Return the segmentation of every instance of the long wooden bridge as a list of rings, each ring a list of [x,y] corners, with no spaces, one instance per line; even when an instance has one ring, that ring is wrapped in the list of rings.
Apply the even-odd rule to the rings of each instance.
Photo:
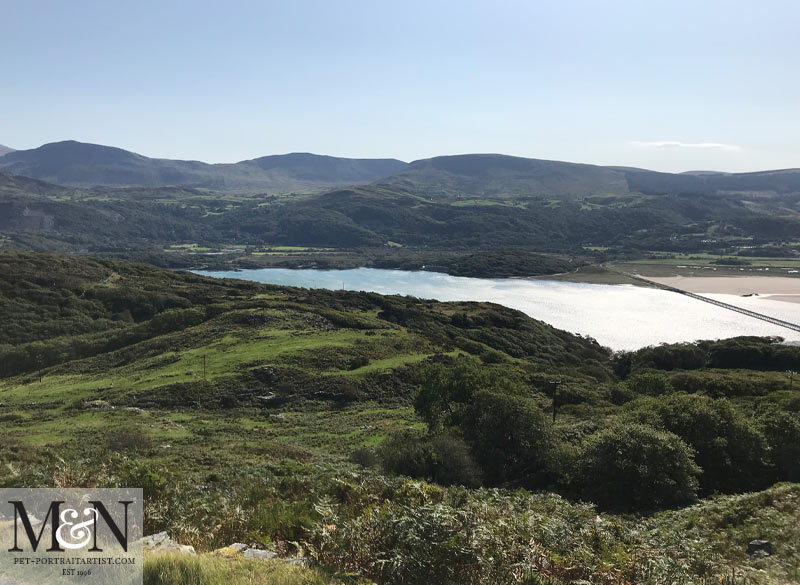
[[[628,278],[645,283],[650,286],[671,292],[677,293],[733,311],[782,327],[795,331],[800,332],[800,325],[783,320],[727,303],[710,298],[678,288],[662,284],[648,279],[638,275],[620,271],[606,266],[608,270],[623,275]]]

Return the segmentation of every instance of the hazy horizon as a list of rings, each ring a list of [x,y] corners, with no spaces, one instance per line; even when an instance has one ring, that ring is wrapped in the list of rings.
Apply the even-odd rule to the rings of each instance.
[[[498,1],[374,3],[361,0],[248,3],[234,0],[223,5],[204,0],[189,5],[148,1],[127,5],[90,0],[77,4],[35,0],[6,6],[0,28],[0,52],[17,57],[6,61],[0,88],[0,144],[22,150],[65,139],[114,146],[152,157],[224,163],[283,153],[308,152],[351,158],[395,158],[406,161],[453,154],[496,153],[533,158],[678,172],[704,170],[742,172],[800,167],[799,79],[791,73],[800,43],[794,31],[800,7],[789,1],[769,0],[758,3],[711,0],[700,5],[684,0],[644,3],[628,0],[557,2]]]

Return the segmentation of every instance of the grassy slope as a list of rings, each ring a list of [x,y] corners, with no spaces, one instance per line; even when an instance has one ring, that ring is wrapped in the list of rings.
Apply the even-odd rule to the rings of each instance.
[[[411,375],[416,364],[436,354],[450,354],[491,351],[512,352],[506,358],[547,370],[569,361],[579,363],[578,353],[604,359],[603,351],[591,343],[536,322],[519,313],[486,304],[444,304],[355,293],[312,292],[233,281],[221,281],[115,261],[0,253],[0,299],[8,317],[3,324],[6,356],[32,356],[20,373],[0,380],[0,396],[9,436],[28,444],[71,447],[90,435],[102,442],[111,430],[138,427],[158,441],[175,445],[201,440],[211,454],[226,460],[226,450],[244,439],[230,425],[250,430],[244,443],[273,443],[278,453],[289,443],[301,458],[348,454],[357,446],[378,443],[389,431],[418,424],[408,405]],[[297,395],[301,412],[287,411],[279,420],[260,408],[258,396],[271,394]],[[204,307],[206,311],[164,333],[147,327],[170,315],[179,315]],[[452,315],[488,320],[484,329],[453,325]],[[121,408],[110,411],[86,410],[83,402],[101,399]],[[138,324],[120,318],[122,303],[141,319]],[[263,367],[274,368],[274,375],[259,376]],[[166,452],[158,459],[181,464]],[[106,344],[110,337],[119,340],[109,352]],[[63,416],[71,418],[67,430],[60,421]],[[78,336],[64,336],[67,331],[87,332]],[[392,313],[390,319],[378,317],[380,311]],[[83,351],[73,360],[64,353]],[[121,407],[144,407],[145,413]]]
[[[295,566],[288,566],[279,561],[263,561],[226,559],[208,555],[190,557],[165,554],[147,558],[144,568],[144,585],[237,585],[333,585],[341,582],[312,569]]]
[[[357,447],[375,445],[394,430],[424,427],[408,404],[415,364],[434,354],[472,351],[490,362],[502,361],[519,366],[535,381],[557,371],[575,391],[585,392],[587,402],[563,405],[560,423],[565,429],[588,418],[613,416],[613,406],[599,399],[609,359],[590,343],[538,323],[518,313],[486,304],[426,302],[356,293],[311,291],[216,280],[115,261],[3,252],[0,256],[0,307],[4,309],[3,336],[20,349],[32,344],[85,348],[86,356],[74,360],[57,353],[53,364],[41,368],[42,382],[36,364],[0,381],[0,419],[4,439],[0,448],[0,484],[75,485],[121,481],[119,473],[134,462],[146,463],[176,489],[173,517],[151,509],[149,521],[204,549],[260,538],[298,539],[303,533],[291,523],[316,523],[313,503],[323,496],[346,502],[387,500],[387,513],[414,500],[406,483],[361,475],[346,459]],[[544,543],[541,570],[564,583],[589,571],[611,577],[619,567],[652,565],[653,575],[665,575],[677,565],[707,562],[716,576],[732,565],[767,583],[797,582],[798,551],[792,548],[800,521],[797,486],[776,487],[760,494],[716,498],[685,510],[662,513],[645,520],[600,515],[601,538],[594,509],[552,497],[516,493],[518,504],[510,505],[511,492],[479,491],[467,497],[461,490],[421,487],[459,514],[480,510],[501,531],[514,505],[535,512],[535,532]],[[148,561],[148,583],[217,582],[336,582],[322,574],[257,565],[226,565],[209,556],[194,560]],[[259,533],[245,533],[246,521],[206,516],[205,506],[239,494],[256,509],[268,511]],[[761,536],[775,541],[780,553],[766,560],[749,560],[742,554],[748,540]],[[136,330],[141,334],[110,352],[91,344],[92,335],[110,338]],[[276,408],[260,408],[257,396],[270,393],[299,395],[299,399]],[[782,385],[781,373],[743,373],[756,387]],[[183,315],[185,311],[200,311],[199,317],[163,331],[168,315]],[[117,409],[86,408],[86,400],[105,400]],[[118,443],[124,433],[142,437],[140,445]],[[101,476],[86,475],[84,461],[95,462]],[[741,406],[752,409],[753,398],[742,397]],[[202,381],[202,356],[206,356],[206,379]],[[203,528],[183,527],[189,518]],[[72,331],[85,331],[84,335],[57,337]],[[264,378],[263,366],[275,369]]]

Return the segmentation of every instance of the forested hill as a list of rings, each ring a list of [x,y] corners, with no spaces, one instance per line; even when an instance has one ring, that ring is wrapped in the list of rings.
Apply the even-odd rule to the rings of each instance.
[[[34,149],[14,151],[0,146],[0,170],[63,185],[80,187],[119,186],[155,187],[178,186],[244,194],[284,193],[372,183],[429,198],[491,198],[508,199],[539,197],[571,199],[597,195],[656,194],[783,194],[800,193],[800,169],[791,169],[744,173],[663,173],[641,169],[534,159],[495,154],[473,154],[435,157],[407,163],[394,159],[352,159],[301,153],[268,156],[227,164],[209,164],[205,162],[151,158],[118,148],[68,140],[46,144]]]
[[[745,173],[665,173],[625,167],[608,167],[567,162],[532,159],[494,154],[453,155],[415,161],[392,176],[378,182],[383,185],[430,198],[485,198],[514,199],[522,197],[539,197],[570,199],[604,195],[649,194],[698,195],[743,194],[800,194],[800,169],[792,169]]]
[[[0,158],[0,170],[64,185],[84,187],[101,186],[142,186],[146,187],[179,186],[211,189],[229,192],[278,193],[319,190],[340,185],[368,183],[391,174],[404,167],[406,163],[392,159],[350,159],[302,153],[263,157],[231,164],[208,164],[203,162],[149,158],[120,148],[70,141],[64,141],[44,145],[34,149],[11,152]]]
[[[769,256],[793,257],[800,253],[800,172],[793,170],[738,174],[709,173],[672,174],[617,167],[604,167],[494,155],[469,155],[435,158],[407,164],[398,161],[342,159],[304,154],[265,157],[231,165],[151,159],[122,150],[78,143],[58,143],[30,151],[16,151],[0,158],[0,248],[58,252],[123,253],[129,257],[150,258],[173,245],[194,245],[207,249],[283,246],[379,249],[392,246],[468,251],[512,249],[573,255],[592,249],[611,249],[613,254],[664,252],[705,252],[718,255],[747,254],[757,248]],[[13,173],[51,178],[70,183],[175,183],[172,187],[68,187]],[[318,190],[314,193],[266,194],[263,190]]]
[[[600,194],[626,194],[630,192],[624,172],[592,165],[532,159],[494,154],[476,154],[472,155],[444,156],[415,161],[396,174],[379,182],[383,185],[430,198],[462,198],[479,197],[509,199],[537,196],[574,198],[580,196]]]

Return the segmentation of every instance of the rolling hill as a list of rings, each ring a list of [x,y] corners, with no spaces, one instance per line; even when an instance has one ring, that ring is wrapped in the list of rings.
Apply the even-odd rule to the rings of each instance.
[[[200,243],[203,248],[291,246],[380,249],[389,246],[459,251],[512,249],[573,254],[594,246],[637,253],[651,250],[681,252],[747,250],[768,245],[768,255],[794,256],[800,225],[800,169],[734,174],[704,172],[673,174],[623,167],[607,167],[495,155],[463,155],[431,158],[406,164],[399,161],[345,159],[306,154],[269,156],[227,165],[147,158],[121,149],[65,141],[0,157],[0,234],[3,248],[125,254],[158,253],[175,244]],[[268,191],[295,191],[295,196],[269,195]]]
[[[624,196],[641,194],[766,196],[800,193],[800,168],[744,173],[693,172],[683,173],[664,173],[628,167],[595,165],[523,158],[497,154],[473,154],[435,157],[407,163],[394,159],[351,159],[300,153],[267,156],[228,164],[210,164],[202,162],[151,158],[118,148],[71,141],[44,144],[37,149],[4,152],[0,146],[0,171],[73,187],[158,187],[175,186],[246,195],[322,191],[339,187],[373,184],[378,187],[408,193],[428,199],[499,199],[542,198],[568,200],[596,196]]]
[[[205,248],[292,246],[381,249],[389,245],[429,249],[470,251],[508,249],[575,254],[587,246],[600,246],[621,250],[654,250],[691,252],[735,247],[778,246],[783,256],[795,254],[781,243],[794,242],[800,230],[800,196],[791,194],[751,195],[688,193],[652,195],[630,194],[551,198],[542,196],[512,199],[497,197],[425,197],[387,186],[366,185],[301,196],[243,196],[179,187],[76,188],[53,185],[46,182],[0,173],[0,234],[5,248],[45,251],[86,251],[100,253],[162,250],[172,245],[201,242]]]
[[[264,157],[231,164],[209,164],[202,162],[151,158],[118,148],[71,141],[64,141],[44,145],[35,149],[10,152],[0,159],[0,170],[64,185],[80,187],[109,186],[143,186],[148,187],[179,186],[245,193],[275,193],[316,191],[336,186],[369,183],[402,169],[406,163],[392,159],[348,159],[302,153]]]
[[[482,197],[510,199],[535,196],[564,197],[598,194],[626,194],[630,192],[624,172],[592,165],[522,158],[495,154],[474,154],[472,155],[444,156],[412,162],[404,169],[380,183],[389,187],[407,191],[428,198],[469,197]]]
[[[382,186],[401,190],[431,199],[474,198],[515,199],[529,197],[541,197],[557,199],[572,199],[590,196],[639,194],[751,195],[800,194],[800,169],[791,169],[744,173],[665,173],[626,167],[607,167],[566,162],[531,159],[495,154],[468,154],[470,155],[445,156],[415,161],[390,177],[377,181]]]

